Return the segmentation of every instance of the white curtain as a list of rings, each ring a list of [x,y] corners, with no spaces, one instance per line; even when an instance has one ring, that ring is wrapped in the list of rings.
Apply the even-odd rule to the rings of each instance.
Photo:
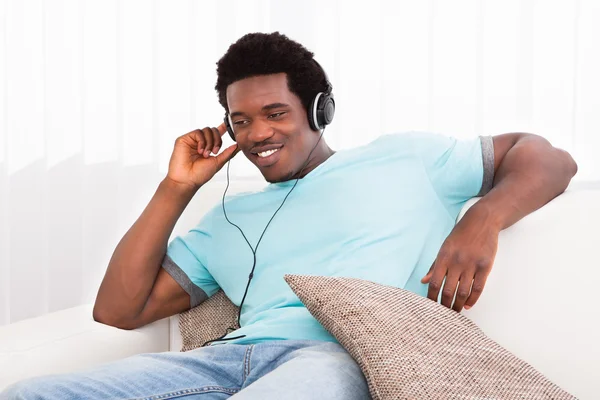
[[[600,2],[593,0],[342,1],[222,0],[0,0],[0,325],[92,301],[115,245],[141,212],[165,174],[175,138],[194,129],[220,124],[223,113],[214,90],[216,62],[232,43],[247,32],[279,30],[313,50],[333,82],[337,108],[335,122],[325,131],[328,142],[335,150],[363,144],[384,133],[414,129],[435,131],[461,137],[519,131],[538,133],[574,155],[580,166],[578,181],[600,181],[600,162],[595,155],[600,149],[600,23]],[[258,179],[255,168],[238,156],[231,166],[236,181]]]

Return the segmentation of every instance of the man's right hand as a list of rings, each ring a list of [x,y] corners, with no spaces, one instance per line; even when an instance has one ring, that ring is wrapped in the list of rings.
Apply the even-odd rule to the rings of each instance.
[[[232,158],[239,152],[237,144],[230,146],[219,154],[217,154],[222,144],[222,135],[227,131],[224,123],[216,128],[211,128],[207,127],[201,130],[197,129],[177,138],[169,164],[169,168],[167,178],[175,183],[184,185],[196,190],[207,182]],[[211,152],[216,156],[210,156]]]

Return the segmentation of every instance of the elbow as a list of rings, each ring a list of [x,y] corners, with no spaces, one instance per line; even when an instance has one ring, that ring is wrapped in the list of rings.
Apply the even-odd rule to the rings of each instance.
[[[562,174],[565,178],[567,180],[567,184],[577,174],[578,170],[578,166],[576,162],[569,152],[557,148],[558,157],[556,158],[560,160],[560,167]]]
[[[578,170],[578,166],[575,160],[574,159],[568,152],[564,151],[565,154],[566,152],[567,164],[567,170],[569,171],[570,175],[571,178],[575,176],[577,174]]]
[[[126,318],[120,317],[113,312],[109,310],[103,309],[96,304],[93,309],[92,316],[95,322],[114,327],[119,329],[128,330],[132,330],[136,329],[140,327],[135,323],[135,319],[130,318]]]
[[[578,165],[570,153],[562,149],[555,147],[544,137],[533,134],[521,134],[518,141],[521,149],[524,161],[532,170],[536,170],[540,177],[549,184],[556,186],[557,189],[562,188],[561,193],[567,188],[571,180],[578,171]]]
[[[574,159],[567,151],[560,149],[556,149],[557,155],[557,161],[555,165],[554,170],[555,171],[553,181],[556,182],[557,187],[559,194],[563,193],[569,186],[573,177],[575,176],[578,170],[578,166]]]
[[[578,171],[578,166],[576,162],[569,152],[565,150],[555,147],[546,139],[538,135],[530,134],[530,136],[534,136],[537,139],[543,141],[545,145],[552,149],[556,153],[557,164],[559,164],[562,171],[567,176],[569,181],[575,176]]]
[[[553,169],[563,176],[565,176],[569,181],[575,176],[578,171],[578,166],[576,162],[569,152],[560,148],[552,146],[552,144],[546,139],[541,136],[533,134],[527,134],[527,136],[535,138],[536,141],[543,143],[544,144],[538,147],[539,150],[538,155],[544,158],[548,158],[548,163],[553,164],[554,168]],[[544,148],[549,149],[551,153],[544,156],[542,152]]]
[[[109,311],[98,306],[96,302],[93,309],[92,316],[94,321],[102,324],[115,327],[120,328],[119,323],[112,312]]]

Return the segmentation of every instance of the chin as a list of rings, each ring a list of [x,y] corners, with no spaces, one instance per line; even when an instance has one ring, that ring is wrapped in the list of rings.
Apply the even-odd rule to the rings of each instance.
[[[278,176],[272,176],[263,174],[263,176],[268,183],[278,183],[286,181],[290,179],[290,178]]]
[[[266,181],[270,183],[278,183],[288,181],[294,179],[294,172],[290,172],[284,173],[277,171],[268,171],[268,173],[261,171],[262,174]]]

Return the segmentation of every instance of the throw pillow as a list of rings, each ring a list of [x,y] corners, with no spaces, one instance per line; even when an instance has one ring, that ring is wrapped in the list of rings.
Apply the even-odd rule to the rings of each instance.
[[[182,341],[182,352],[192,350],[202,346],[206,342],[220,337],[226,332],[227,328],[236,326],[237,322],[238,307],[234,305],[221,289],[205,301],[193,308],[180,314],[179,319],[179,325]]]
[[[285,280],[312,314],[340,343],[358,363],[369,385],[373,400],[408,399],[573,399],[575,398],[551,382],[531,366],[490,339],[468,318],[429,299],[406,290],[353,278],[285,275]]]

